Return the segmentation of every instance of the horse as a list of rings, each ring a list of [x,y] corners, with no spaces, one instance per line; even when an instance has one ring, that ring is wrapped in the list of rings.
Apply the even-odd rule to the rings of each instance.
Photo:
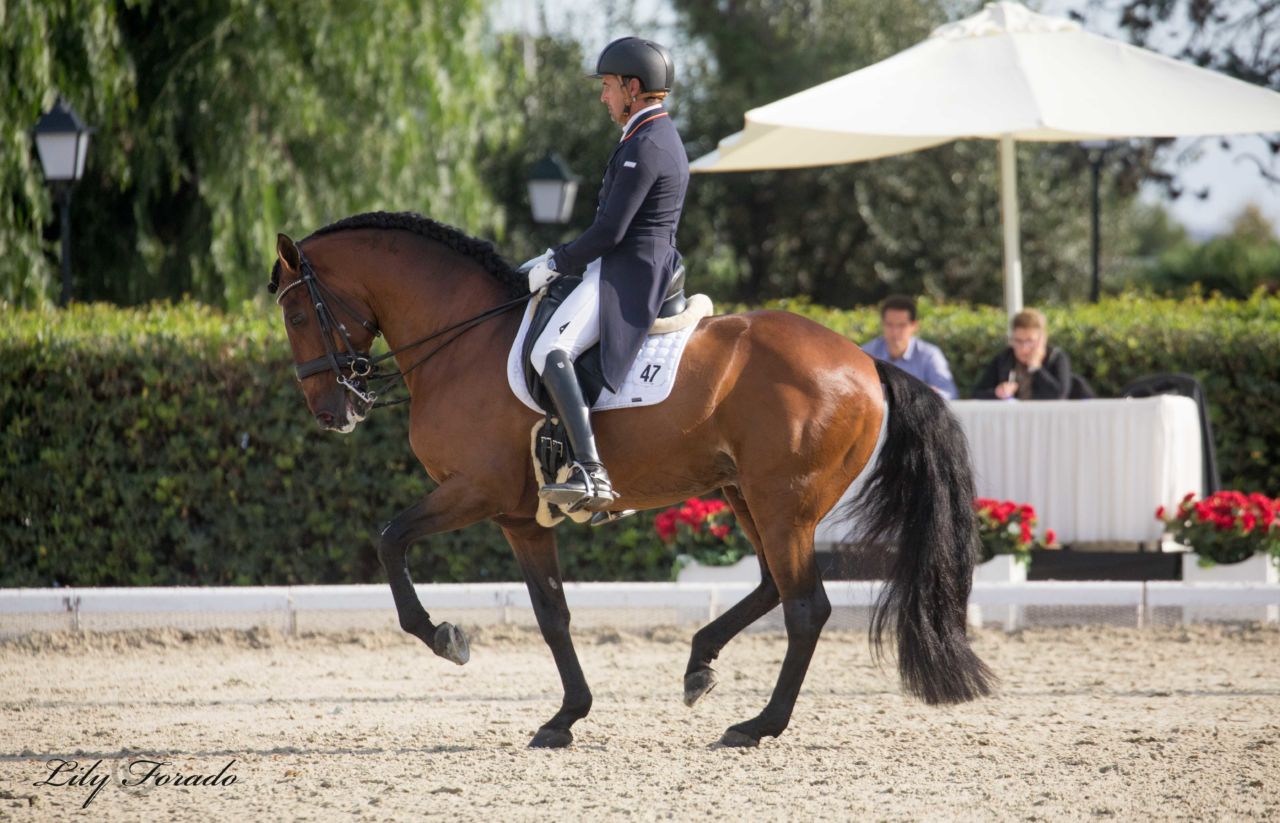
[[[694,633],[683,684],[685,704],[692,706],[718,683],[712,664],[732,637],[782,603],[787,649],[770,699],[759,715],[728,727],[719,742],[732,747],[755,746],[787,728],[821,630],[832,610],[813,553],[815,528],[865,468],[868,474],[858,496],[838,516],[855,516],[864,543],[893,553],[891,570],[873,609],[869,639],[878,658],[886,632],[893,630],[902,687],[930,705],[969,701],[991,694],[996,678],[968,644],[966,611],[977,547],[972,472],[964,434],[943,400],[922,382],[865,354],[851,341],[817,323],[787,312],[761,311],[703,318],[687,344],[671,396],[656,406],[612,410],[594,415],[598,447],[621,495],[612,509],[652,509],[719,489],[756,552],[762,580],[752,593]],[[529,295],[527,284],[489,243],[417,214],[378,212],[347,217],[295,242],[281,233],[269,287],[278,297],[300,386],[311,414],[323,429],[349,433],[369,410],[372,340],[383,334],[409,393],[411,449],[437,487],[382,528],[376,550],[388,578],[401,628],[458,665],[469,660],[469,641],[460,628],[432,620],[416,594],[406,562],[407,548],[420,538],[490,519],[500,527],[518,560],[540,631],[554,658],[564,690],[560,709],[531,737],[530,747],[560,748],[573,742],[572,726],[591,710],[592,696],[573,646],[554,530],[539,524],[529,434],[539,415],[518,401],[507,385],[506,363]],[[879,459],[868,466],[888,414]]]

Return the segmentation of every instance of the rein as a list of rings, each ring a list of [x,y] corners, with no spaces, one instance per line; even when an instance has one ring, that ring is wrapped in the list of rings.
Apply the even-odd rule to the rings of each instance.
[[[306,284],[321,329],[326,351],[325,355],[295,366],[295,376],[299,380],[330,370],[335,376],[336,382],[354,395],[369,408],[378,408],[406,402],[409,397],[380,401],[378,391],[369,388],[369,382],[379,383],[379,388],[394,382],[425,363],[470,329],[525,303],[533,297],[533,293],[502,303],[475,316],[449,326],[423,338],[375,357],[357,350],[351,340],[346,326],[338,319],[326,301],[326,295],[376,338],[382,336],[375,320],[366,320],[344,300],[318,278],[310,261],[299,247],[300,279],[280,290],[276,298],[277,305],[291,289]],[[396,355],[421,346],[451,332],[457,332],[402,371],[384,373],[378,366]],[[333,339],[336,330],[345,350],[339,350]],[[361,379],[365,382],[363,390],[354,382]],[[343,372],[350,371],[350,378]]]

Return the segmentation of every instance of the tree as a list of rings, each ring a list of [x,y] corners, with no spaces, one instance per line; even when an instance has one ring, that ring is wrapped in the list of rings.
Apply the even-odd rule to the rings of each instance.
[[[1179,294],[1194,289],[1220,293],[1227,297],[1244,299],[1260,288],[1272,293],[1280,291],[1280,244],[1270,224],[1252,203],[1235,218],[1231,232],[1197,245],[1185,243],[1171,249],[1161,256],[1145,275],[1157,292],[1168,294]]]
[[[0,126],[5,136],[0,142],[0,299],[16,303],[31,303],[43,299],[50,289],[56,267],[49,258],[43,228],[53,220],[53,209],[35,153],[31,129],[61,91],[89,122],[99,124],[126,120],[136,105],[132,93],[135,78],[134,67],[122,49],[115,4],[98,0],[71,0],[61,3],[20,2],[0,6],[0,73],[7,79],[0,91]],[[101,132],[93,139],[89,171],[116,177],[126,171],[121,151],[110,140],[102,141]],[[85,214],[82,207],[76,210],[77,220]]]
[[[145,0],[76,0],[63,4],[18,3],[16,24],[2,26],[12,83],[5,94],[4,113],[9,132],[30,123],[59,90],[97,127],[85,181],[76,195],[74,247],[78,297],[130,303],[187,293],[214,304],[232,304],[258,292],[272,259],[277,230],[299,235],[353,212],[378,209],[423,211],[440,220],[473,227],[489,223],[493,205],[478,166],[488,147],[520,125],[502,112],[498,92],[506,83],[487,45],[484,0],[384,0],[375,11],[343,0],[198,0],[180,4]],[[8,299],[28,301],[45,290],[50,264],[39,233],[50,218],[47,196],[30,161],[30,142],[21,140],[0,146],[5,218],[0,234],[16,253],[0,253],[0,282]]]
[[[1116,24],[1127,33],[1132,42],[1267,88],[1280,91],[1280,4],[1272,0],[1125,0],[1115,14]],[[1273,135],[1236,138],[1259,149],[1240,154],[1255,164],[1260,174],[1270,182],[1280,184],[1280,174],[1275,161],[1280,152],[1280,139]],[[1161,179],[1175,197],[1182,192],[1171,175],[1162,175]],[[1091,4],[1090,11],[1101,15],[1112,15],[1112,9]],[[1223,141],[1228,148],[1232,141]]]

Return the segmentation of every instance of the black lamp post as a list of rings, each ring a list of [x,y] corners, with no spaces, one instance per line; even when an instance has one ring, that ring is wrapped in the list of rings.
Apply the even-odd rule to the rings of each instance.
[[[1096,304],[1100,299],[1100,175],[1106,153],[1110,146],[1110,142],[1105,140],[1082,141],[1081,146],[1087,151],[1091,172],[1092,189],[1091,208],[1091,284],[1090,301]]]
[[[533,219],[539,223],[565,223],[569,221],[578,187],[578,177],[571,172],[558,154],[548,153],[532,167],[528,180],[528,189]]]
[[[73,185],[82,177],[91,132],[67,102],[60,97],[51,110],[43,115],[35,127],[34,136],[46,180],[52,189],[61,209],[62,285],[60,304],[65,306],[71,299],[70,239],[70,205]]]

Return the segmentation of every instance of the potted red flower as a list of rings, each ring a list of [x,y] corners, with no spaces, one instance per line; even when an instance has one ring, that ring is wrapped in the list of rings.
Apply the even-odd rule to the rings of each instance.
[[[753,548],[739,527],[731,508],[721,499],[691,498],[662,512],[655,518],[655,530],[662,541],[675,551],[674,575],[678,581],[745,580],[759,580],[759,570]]]
[[[1190,551],[1183,559],[1183,581],[1278,582],[1277,566],[1280,562],[1280,501],[1261,494],[1227,490],[1197,500],[1194,492],[1188,493],[1170,513],[1163,506],[1157,509],[1156,518],[1164,522],[1169,535]]]
[[[1036,534],[1038,519],[1033,507],[1028,504],[977,497],[972,504],[977,515],[982,561],[975,570],[975,579],[987,582],[1025,582],[1033,548],[1047,548],[1056,545],[1056,535],[1052,529],[1046,529],[1039,539]]]

